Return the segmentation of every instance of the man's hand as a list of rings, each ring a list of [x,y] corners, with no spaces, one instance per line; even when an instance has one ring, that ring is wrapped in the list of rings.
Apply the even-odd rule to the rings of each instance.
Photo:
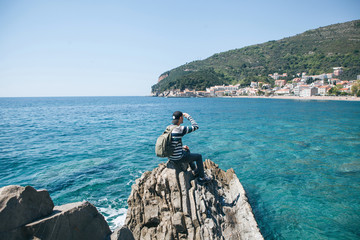
[[[190,117],[189,116],[189,114],[187,113],[183,113],[183,116],[186,118]]]
[[[189,148],[186,144],[185,146],[184,144],[183,149],[189,151]]]

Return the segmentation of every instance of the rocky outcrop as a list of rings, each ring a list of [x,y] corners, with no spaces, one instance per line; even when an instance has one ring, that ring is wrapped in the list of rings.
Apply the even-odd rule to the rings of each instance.
[[[111,234],[110,239],[111,240],[134,240],[133,234],[132,233],[128,228],[126,225],[123,226],[117,229]]]
[[[127,227],[132,232],[135,239],[197,239],[263,239],[256,222],[241,183],[232,169],[225,172],[210,160],[206,160],[204,164],[207,174],[213,178],[212,181],[205,184],[200,183],[185,166],[180,166],[171,162],[165,164],[161,164],[151,172],[145,172],[136,182],[132,187],[131,195],[128,200],[128,210],[126,220]]]
[[[96,207],[88,202],[77,202],[55,207],[52,215],[26,225],[24,228],[26,235],[40,239],[62,240],[63,239],[97,239],[102,240],[111,233],[108,225],[103,216],[97,211]]]
[[[232,169],[225,172],[210,160],[206,160],[204,164],[207,174],[212,177],[212,181],[201,184],[185,166],[169,162],[165,164],[161,164],[151,172],[145,172],[132,187],[131,195],[128,200],[128,211],[125,225],[111,233],[108,225],[104,218],[90,202],[72,203],[60,206],[55,206],[46,190],[38,191],[31,187],[9,186],[0,188],[0,240],[18,240],[27,239],[58,240],[62,239],[91,240],[103,239],[118,240],[159,239],[163,240],[174,239],[189,239],[193,240],[212,239],[230,240],[247,239],[263,239],[254,217],[243,188]]]
[[[93,205],[88,202],[73,203],[55,207],[47,191],[46,190],[38,191],[29,186],[25,187],[15,186],[8,186],[0,189],[0,240],[13,240],[31,239],[54,240],[67,239],[86,240],[97,239],[102,240],[106,238],[111,232],[107,223],[104,218]]]
[[[34,220],[48,215],[52,213],[54,205],[47,191],[38,191],[30,186],[24,187],[12,185],[0,188],[0,232],[8,231],[19,227]]]

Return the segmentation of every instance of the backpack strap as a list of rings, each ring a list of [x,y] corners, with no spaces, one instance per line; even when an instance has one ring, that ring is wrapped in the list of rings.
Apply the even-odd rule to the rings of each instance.
[[[175,125],[173,127],[169,127],[172,125],[170,125],[166,128],[170,128],[170,134],[171,134],[173,130],[177,127],[179,126]],[[182,139],[180,139],[181,145],[182,143]]]
[[[170,132],[170,133],[177,127],[179,126],[175,125],[174,125],[172,128],[170,124],[167,128],[169,128]]]
[[[164,134],[168,128],[169,130],[169,132],[170,136],[172,132],[176,127],[179,127],[176,125],[175,124],[172,128],[170,124],[165,131]],[[171,138],[172,138],[172,137],[171,136]]]

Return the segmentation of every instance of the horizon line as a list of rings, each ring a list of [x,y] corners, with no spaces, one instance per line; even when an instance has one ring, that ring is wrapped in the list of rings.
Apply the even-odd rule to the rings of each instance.
[[[75,96],[0,96],[0,98],[71,98],[78,97],[76,98],[87,97],[151,97],[151,95],[130,95],[132,96],[124,95],[115,95],[111,96],[103,95],[91,95],[81,96],[77,96],[73,95]]]

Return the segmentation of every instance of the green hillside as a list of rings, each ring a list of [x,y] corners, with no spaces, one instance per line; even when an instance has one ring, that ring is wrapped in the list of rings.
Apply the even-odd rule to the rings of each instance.
[[[240,84],[244,86],[249,85],[251,81],[261,81],[271,83],[273,80],[268,75],[276,72],[280,74],[284,73],[288,73],[288,80],[292,79],[297,73],[306,72],[310,75],[333,72],[333,67],[343,67],[344,71],[340,78],[346,80],[356,79],[356,76],[360,74],[360,20],[356,20],[349,22],[336,24],[307,31],[301,34],[276,41],[272,41],[216,54],[204,60],[191,62],[161,74],[163,75],[168,74],[168,76],[158,83],[152,86],[152,92],[160,92],[171,89],[182,89],[187,88],[201,90],[216,84]]]

